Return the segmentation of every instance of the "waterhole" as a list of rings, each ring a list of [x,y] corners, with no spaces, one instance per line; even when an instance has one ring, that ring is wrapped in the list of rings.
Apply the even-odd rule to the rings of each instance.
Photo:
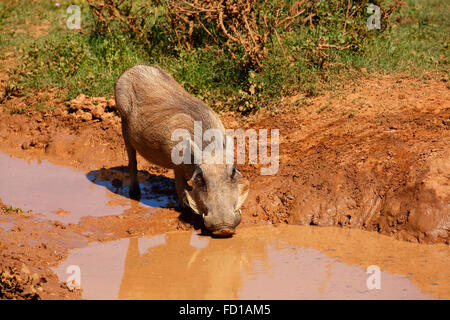
[[[372,232],[343,228],[284,225],[267,225],[252,227],[240,225],[232,238],[216,239],[201,235],[196,231],[174,231],[168,233],[125,238],[107,242],[90,241],[87,246],[72,244],[66,259],[53,269],[61,281],[66,282],[79,269],[78,277],[84,299],[421,299],[450,298],[450,248],[445,244],[423,245],[401,241]],[[128,198],[128,179],[125,168],[101,168],[87,172],[55,165],[45,160],[23,160],[0,153],[0,197],[4,203],[36,217],[77,224],[85,217],[130,214],[135,214],[134,209],[151,215],[155,207],[171,207],[175,201],[173,181],[165,177],[140,174],[143,197],[139,203]],[[3,215],[0,224],[2,232],[6,233],[12,228],[14,215]],[[118,218],[116,223],[127,223]]]
[[[413,244],[394,240],[387,237],[356,230],[341,230],[334,228],[318,228],[295,226],[263,227],[241,228],[236,235],[228,239],[216,239],[199,235],[195,232],[171,232],[151,237],[130,238],[104,243],[93,243],[84,248],[73,250],[65,261],[54,269],[62,281],[71,275],[67,273],[69,265],[79,266],[79,279],[84,298],[89,299],[432,299],[449,295],[449,272],[440,264],[444,261],[448,262],[448,249],[444,246],[429,246],[423,250]],[[374,282],[373,273],[366,271],[369,266],[379,268],[379,286]],[[423,266],[424,259],[428,263]]]
[[[121,182],[128,178],[125,167],[94,170],[87,173],[68,167],[55,165],[46,160],[26,160],[12,157],[6,154],[0,153],[0,196],[3,202],[14,207],[19,208],[25,212],[32,210],[34,216],[39,216],[45,219],[57,220],[66,223],[77,223],[82,218],[88,216],[98,217],[123,213],[130,208],[139,209],[141,213],[151,214],[153,208],[173,205],[177,199],[170,191],[173,186],[171,179],[158,177],[150,177],[151,182],[146,179],[141,179],[142,198],[139,203],[128,198],[128,184]]]

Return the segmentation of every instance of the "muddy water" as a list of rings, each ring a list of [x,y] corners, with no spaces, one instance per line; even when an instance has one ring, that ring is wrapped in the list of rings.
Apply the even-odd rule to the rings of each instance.
[[[4,203],[20,208],[25,211],[32,210],[34,215],[67,223],[77,223],[82,217],[91,216],[97,217],[122,213],[131,207],[137,208],[136,202],[128,198],[128,185],[120,183],[118,179],[114,180],[114,176],[121,177],[125,174],[123,168],[102,169],[86,173],[67,167],[54,165],[46,160],[25,160],[12,157],[6,154],[0,153],[0,197]],[[175,201],[175,197],[156,193],[153,190],[166,181],[155,179],[154,183],[142,180],[141,185],[143,196],[138,205],[141,213],[151,214],[153,208],[167,206]]]
[[[450,298],[450,247],[445,245],[422,245],[399,241],[376,233],[347,229],[281,225],[279,226],[239,227],[236,235],[228,239],[214,239],[199,235],[195,232],[172,232],[154,236],[126,238],[106,243],[92,242],[88,246],[72,244],[67,259],[54,269],[62,281],[68,280],[67,267],[74,264],[80,267],[83,297],[87,299],[333,299],[417,299]],[[16,159],[0,152],[0,197],[4,203],[27,210],[33,210],[31,215],[63,222],[79,223],[83,217],[132,214],[138,208],[150,216],[156,207],[172,205],[175,200],[172,180],[158,176],[141,176],[142,201],[138,203],[128,199],[127,177],[123,168],[98,169],[88,173],[54,165],[46,161]],[[380,289],[368,289],[368,266],[377,266],[380,270]],[[13,216],[0,219],[0,232],[11,230]]]
[[[450,254],[448,246],[442,245],[425,246],[399,241],[373,233],[355,230],[331,228],[320,228],[284,225],[241,228],[232,239],[215,239],[199,235],[195,232],[172,232],[147,238],[129,238],[101,244],[93,243],[87,247],[73,250],[67,259],[54,270],[63,282],[68,279],[67,266],[74,265],[80,266],[83,297],[87,299],[303,299],[429,299],[450,297]],[[369,289],[367,285],[368,277],[367,268],[371,264],[380,268],[380,289]]]

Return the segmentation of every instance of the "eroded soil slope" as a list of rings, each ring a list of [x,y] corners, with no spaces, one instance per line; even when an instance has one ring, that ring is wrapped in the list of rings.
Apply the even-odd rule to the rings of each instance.
[[[277,175],[269,178],[256,176],[252,169],[246,170],[253,178],[252,194],[246,206],[255,210],[253,214],[271,221],[324,226],[338,225],[377,231],[400,239],[423,242],[449,242],[450,168],[449,128],[450,112],[450,96],[447,82],[436,79],[421,81],[409,79],[384,77],[377,79],[368,79],[348,86],[342,93],[332,94],[314,99],[310,105],[282,115],[263,117],[254,120],[248,127],[280,127],[281,136],[280,149],[281,165]]]

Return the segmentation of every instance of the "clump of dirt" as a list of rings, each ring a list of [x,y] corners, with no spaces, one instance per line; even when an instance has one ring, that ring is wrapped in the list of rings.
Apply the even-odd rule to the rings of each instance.
[[[49,232],[51,223],[47,223],[43,225],[35,222],[30,216],[5,214],[0,210],[0,222],[6,222],[12,225],[10,230],[6,230],[0,226],[0,299],[23,299],[27,300],[50,299],[78,299],[82,296],[80,290],[69,290],[66,284],[61,282],[49,267],[64,257],[65,252],[57,242],[64,243],[63,239],[68,237],[56,237],[52,241],[48,241]],[[0,201],[0,209],[7,206]]]
[[[35,273],[31,276],[29,270],[24,264],[20,271],[13,267],[9,266],[0,271],[0,299],[18,299],[35,300],[40,299],[39,291],[43,291],[42,284],[46,282],[46,278],[41,278]]]
[[[57,114],[61,114],[67,116],[69,113],[73,118],[82,120],[83,121],[96,120],[103,121],[110,120],[113,122],[117,122],[117,117],[115,117],[114,111],[115,103],[114,99],[107,99],[103,97],[97,97],[91,98],[83,94],[81,94],[67,104],[68,110],[56,111]]]
[[[39,272],[35,266],[29,267],[23,263],[17,261],[13,256],[9,256],[2,253],[0,264],[0,299],[29,300],[54,299],[79,299],[81,292],[78,290],[69,290],[65,284],[61,283],[50,269],[46,273]]]

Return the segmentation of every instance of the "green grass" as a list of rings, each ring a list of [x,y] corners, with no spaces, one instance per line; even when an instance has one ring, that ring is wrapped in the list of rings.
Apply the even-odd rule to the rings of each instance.
[[[302,92],[309,96],[313,96],[348,79],[354,78],[362,67],[370,73],[401,73],[417,77],[427,72],[448,72],[448,43],[450,31],[450,2],[434,0],[407,0],[401,10],[393,16],[392,22],[384,33],[372,30],[366,40],[352,50],[326,50],[328,57],[325,63],[314,56],[309,39],[323,37],[334,43],[344,40],[333,24],[339,23],[338,15],[328,17],[330,23],[314,29],[300,26],[282,36],[283,47],[291,58],[287,59],[278,42],[274,39],[267,44],[268,53],[259,72],[250,71],[247,66],[237,63],[221,45],[208,45],[196,47],[189,50],[164,44],[163,31],[155,29],[155,35],[161,38],[150,47],[131,39],[126,34],[100,35],[92,31],[93,20],[85,1],[61,1],[59,8],[49,1],[10,0],[0,3],[0,57],[7,51],[15,50],[18,57],[17,66],[11,74],[7,95],[29,95],[36,90],[44,90],[49,87],[61,89],[64,99],[71,99],[82,93],[93,96],[112,96],[115,80],[124,70],[138,63],[156,63],[169,71],[191,93],[207,101],[217,110],[230,109],[245,113],[266,106],[276,106],[281,96]],[[83,33],[66,29],[65,22],[68,16],[65,11],[69,4],[81,5]],[[48,33],[35,38],[31,32],[16,32],[43,24],[48,25]],[[45,111],[44,101],[39,101],[34,108]]]
[[[16,208],[11,206],[5,206],[7,207],[3,207],[2,210],[5,213],[3,214],[8,214],[12,215],[15,214],[20,214],[25,212],[20,208]]]
[[[398,14],[394,17],[397,21],[393,24],[390,32],[368,43],[366,48],[366,52],[364,56],[354,58],[354,65],[366,68],[371,71],[388,72],[406,72],[413,76],[418,76],[427,71],[435,71],[448,72],[449,60],[450,10],[450,2],[435,0],[407,0],[405,5]]]

